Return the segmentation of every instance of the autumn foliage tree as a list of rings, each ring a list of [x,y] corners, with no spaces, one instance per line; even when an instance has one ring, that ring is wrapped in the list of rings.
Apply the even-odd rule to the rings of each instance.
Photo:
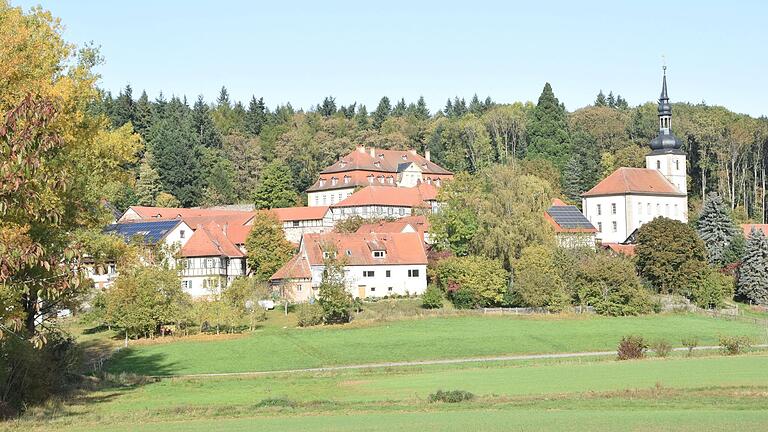
[[[248,255],[248,264],[253,274],[257,279],[262,281],[266,280],[273,274],[286,262],[290,259],[294,249],[293,245],[285,239],[281,223],[274,214],[268,211],[260,211],[253,218],[251,230],[246,240],[246,247]]]

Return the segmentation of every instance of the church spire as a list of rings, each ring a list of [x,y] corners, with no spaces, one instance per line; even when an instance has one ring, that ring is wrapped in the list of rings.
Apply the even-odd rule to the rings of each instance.
[[[663,68],[663,73],[662,88],[658,103],[659,131],[658,136],[651,141],[651,148],[655,151],[664,151],[679,150],[683,144],[673,135],[671,130],[672,108],[668,96],[666,74],[666,64]]]

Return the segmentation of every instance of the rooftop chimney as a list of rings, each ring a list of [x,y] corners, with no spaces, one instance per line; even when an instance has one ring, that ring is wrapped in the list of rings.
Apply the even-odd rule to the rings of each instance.
[[[366,149],[364,145],[359,145],[357,148],[357,150],[361,153],[365,153]]]
[[[375,158],[376,154],[375,153],[375,149],[376,148],[372,147],[370,149],[370,156],[373,158]]]
[[[425,151],[425,158],[427,161],[431,161],[431,156],[430,151],[431,150],[427,149]]]

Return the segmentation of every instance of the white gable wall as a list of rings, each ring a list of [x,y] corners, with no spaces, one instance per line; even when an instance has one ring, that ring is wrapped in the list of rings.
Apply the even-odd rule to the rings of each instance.
[[[684,222],[688,221],[687,208],[687,197],[680,196],[635,194],[614,195],[587,197],[582,198],[582,212],[598,230],[597,238],[604,243],[622,243],[636,229],[657,217],[661,216]],[[615,204],[615,212],[612,210]]]

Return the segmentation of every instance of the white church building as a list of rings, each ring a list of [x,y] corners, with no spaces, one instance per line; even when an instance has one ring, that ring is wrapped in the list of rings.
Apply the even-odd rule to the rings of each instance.
[[[664,73],[662,89],[658,107],[659,125],[659,134],[650,143],[651,151],[646,157],[646,168],[619,168],[588,191],[582,194],[582,212],[597,229],[597,239],[604,243],[624,243],[637,228],[657,217],[661,216],[684,222],[688,221],[688,212],[686,170],[686,153],[681,150],[682,144],[673,134],[671,128],[672,110],[667,93],[666,73]]]

